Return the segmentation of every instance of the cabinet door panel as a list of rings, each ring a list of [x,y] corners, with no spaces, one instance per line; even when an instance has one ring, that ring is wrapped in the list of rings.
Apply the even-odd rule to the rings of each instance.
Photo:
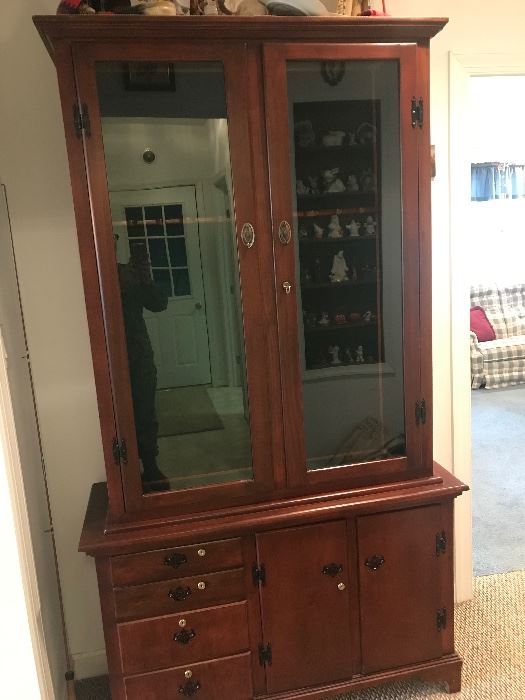
[[[398,477],[420,469],[421,447],[413,416],[420,383],[419,339],[417,328],[419,316],[417,166],[418,133],[410,121],[411,100],[416,91],[416,46],[337,46],[265,46],[268,135],[282,369],[286,415],[295,417],[285,422],[289,482],[315,484],[346,479]],[[290,223],[290,238],[285,237],[282,221]]]
[[[89,107],[92,134],[85,142],[109,359],[119,438],[126,441],[127,452],[122,471],[127,510],[155,507],[162,501],[188,505],[220,503],[223,496],[253,498],[267,492],[274,480],[269,464],[279,464],[279,392],[272,365],[278,353],[271,293],[261,301],[260,291],[271,277],[271,242],[260,230],[262,198],[254,195],[263,177],[254,165],[258,148],[246,110],[244,85],[252,68],[245,45],[227,48],[196,44],[169,47],[101,45],[77,52],[76,69],[80,101]],[[247,234],[255,231],[253,245]]]
[[[266,568],[266,583],[260,588],[263,628],[263,643],[272,645],[272,663],[266,667],[267,690],[271,693],[352,677],[352,656],[350,630],[351,616],[347,587],[356,583],[350,580],[348,569],[345,522],[335,522],[266,533],[257,536],[258,562]],[[334,570],[322,570],[335,564]]]
[[[358,534],[359,578],[361,609],[362,657],[363,674],[440,657],[442,653],[442,638],[437,626],[437,611],[441,606],[440,567],[444,565],[436,551],[436,536],[441,530],[440,506],[430,506],[410,510],[359,517],[357,522]]]

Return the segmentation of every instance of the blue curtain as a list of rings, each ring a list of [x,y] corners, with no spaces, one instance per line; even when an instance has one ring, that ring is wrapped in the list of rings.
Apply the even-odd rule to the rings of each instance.
[[[471,201],[486,201],[494,199],[513,199],[525,197],[525,165],[521,165],[502,163],[476,163],[471,165]]]

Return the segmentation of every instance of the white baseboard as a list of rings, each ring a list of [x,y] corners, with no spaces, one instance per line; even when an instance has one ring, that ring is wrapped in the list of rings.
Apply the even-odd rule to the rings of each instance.
[[[108,668],[106,654],[105,650],[99,650],[99,651],[77,654],[73,654],[74,671],[76,680],[108,674]]]

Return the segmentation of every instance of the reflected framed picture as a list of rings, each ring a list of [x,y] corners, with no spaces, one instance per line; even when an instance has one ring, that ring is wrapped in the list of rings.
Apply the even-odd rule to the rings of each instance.
[[[127,69],[125,75],[126,87],[130,90],[142,90],[144,91],[159,90],[176,91],[174,66],[173,63],[165,62],[141,62],[132,62],[127,65]]]

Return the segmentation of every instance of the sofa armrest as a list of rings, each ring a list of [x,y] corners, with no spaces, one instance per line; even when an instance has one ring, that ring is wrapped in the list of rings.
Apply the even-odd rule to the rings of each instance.
[[[471,369],[471,387],[475,389],[479,388],[483,385],[485,380],[483,368],[483,355],[480,348],[478,338],[474,332],[470,331],[470,347]]]

